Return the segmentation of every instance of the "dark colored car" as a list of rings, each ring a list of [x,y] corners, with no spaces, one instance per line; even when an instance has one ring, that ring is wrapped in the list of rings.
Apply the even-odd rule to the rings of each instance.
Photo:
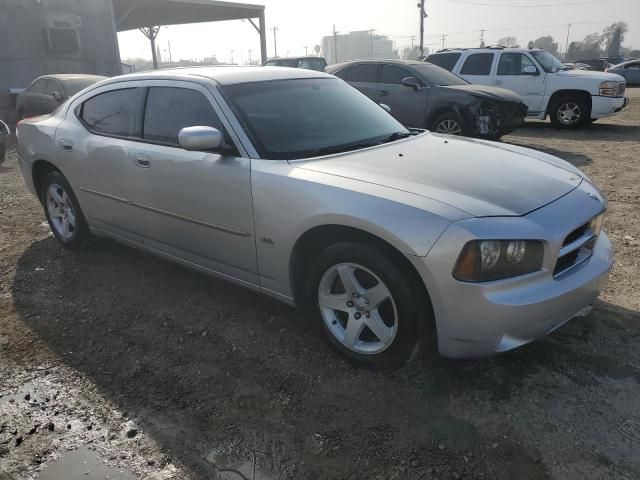
[[[302,57],[297,57],[275,58],[270,59],[265,62],[264,66],[274,66],[294,68],[299,68],[324,72],[327,66],[327,62],[325,58],[316,56],[306,56]]]
[[[0,165],[4,162],[8,145],[8,142],[10,134],[10,130],[8,126],[4,122],[0,120]]]
[[[490,86],[474,85],[444,69],[430,63],[416,61],[386,60],[380,61],[356,61],[330,66],[326,71],[333,74],[346,81],[378,103],[389,106],[393,116],[408,127],[425,128],[434,132],[492,139],[497,139],[523,125],[527,109],[520,96],[509,90]]]
[[[604,59],[592,59],[588,60],[579,60],[574,63],[586,64],[586,65],[590,66],[592,70],[605,72],[604,71],[612,65],[606,60]]]
[[[79,74],[57,74],[55,75],[48,75],[40,77],[33,81],[26,90],[18,95],[17,100],[17,106],[18,118],[22,119],[35,116],[50,114],[69,98],[85,88],[91,85],[107,78],[102,76]]]

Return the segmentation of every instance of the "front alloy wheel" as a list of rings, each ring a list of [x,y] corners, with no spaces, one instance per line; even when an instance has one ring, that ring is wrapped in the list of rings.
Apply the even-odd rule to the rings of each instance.
[[[436,127],[436,133],[440,133],[444,134],[462,136],[462,128],[458,121],[454,119],[446,119],[438,123]]]
[[[380,278],[364,266],[353,263],[344,263],[332,267],[327,271],[320,282],[318,300],[322,317],[330,333],[345,347],[359,354],[375,354],[383,352],[391,345],[398,331],[398,316],[394,300],[388,288]]]

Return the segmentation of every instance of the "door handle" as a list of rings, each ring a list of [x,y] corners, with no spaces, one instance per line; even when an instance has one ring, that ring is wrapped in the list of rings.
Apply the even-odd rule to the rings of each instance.
[[[381,96],[388,96],[389,94],[390,93],[386,90],[380,90],[379,93]]]
[[[151,164],[151,159],[149,156],[142,154],[137,154],[133,156],[135,157],[134,158],[137,166],[141,168],[150,168]]]
[[[58,142],[60,146],[63,151],[69,152],[73,151],[73,142],[69,140],[62,139]]]
[[[501,80],[495,80],[494,83],[496,85],[502,85],[503,83],[503,81]]]

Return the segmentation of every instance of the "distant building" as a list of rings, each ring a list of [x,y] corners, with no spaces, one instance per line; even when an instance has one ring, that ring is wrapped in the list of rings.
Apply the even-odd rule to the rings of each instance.
[[[12,121],[15,97],[11,94],[27,87],[33,79],[44,74],[59,73],[82,73],[112,76],[122,73],[112,4],[111,0],[0,0],[0,118]]]
[[[398,54],[393,48],[393,42],[385,36],[373,34],[369,31],[354,31],[347,34],[339,34],[335,36],[327,36],[323,38],[322,45],[323,54],[329,64],[333,64],[355,59],[381,59],[398,58]]]

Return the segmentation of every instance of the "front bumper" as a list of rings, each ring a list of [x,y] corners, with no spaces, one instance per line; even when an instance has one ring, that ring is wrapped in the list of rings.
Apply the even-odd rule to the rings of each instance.
[[[629,104],[629,97],[616,97],[594,96],[592,98],[592,103],[591,118],[595,119],[598,118],[605,118],[619,112]]]
[[[541,337],[554,330],[593,303],[607,279],[608,273],[613,264],[612,246],[605,232],[601,233],[591,257],[565,274],[554,277],[553,272],[558,253],[567,234],[601,212],[604,204],[593,200],[588,195],[593,188],[584,182],[580,187],[557,201],[523,217],[481,218],[460,221],[451,225],[434,246],[427,257],[412,259],[423,279],[431,298],[437,327],[439,351],[445,357],[464,358],[487,356],[513,349]],[[463,246],[470,240],[478,238],[495,239],[541,239],[545,244],[545,261],[542,271],[506,280],[482,283],[468,283],[456,281],[452,275],[452,268]]]

